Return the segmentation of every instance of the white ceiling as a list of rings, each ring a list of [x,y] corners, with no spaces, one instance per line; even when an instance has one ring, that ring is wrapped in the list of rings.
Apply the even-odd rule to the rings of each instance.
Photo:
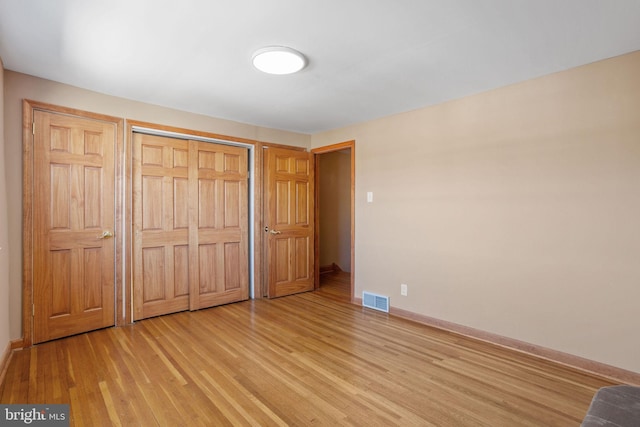
[[[640,49],[640,0],[202,0],[0,0],[0,54],[7,69],[135,100],[246,123],[306,133],[314,133],[438,103]],[[305,53],[310,65],[297,75],[277,76],[262,74],[251,66],[252,51],[267,45],[285,45]]]

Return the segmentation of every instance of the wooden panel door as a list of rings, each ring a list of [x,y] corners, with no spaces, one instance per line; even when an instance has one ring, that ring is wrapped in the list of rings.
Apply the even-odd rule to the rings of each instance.
[[[193,310],[248,299],[248,154],[246,149],[218,144],[135,133],[133,155],[133,223],[134,232],[133,257],[134,320],[139,319],[186,310]]]
[[[243,148],[204,142],[190,141],[190,197],[189,201],[192,214],[190,233],[190,276],[191,280],[190,299],[190,309],[193,310],[248,299],[248,172],[248,151]]]
[[[133,140],[133,258],[134,319],[137,320],[158,315],[187,310],[189,306],[189,171],[189,144],[186,140],[135,133]]]
[[[33,179],[33,302],[34,306],[33,339],[35,343],[115,325],[114,298],[115,240],[113,236],[115,219],[114,208],[114,154],[116,138],[116,124],[78,117],[34,110]]]
[[[277,297],[307,291],[314,290],[314,239],[314,180],[311,154],[306,152],[277,148],[268,148],[265,155],[265,175],[266,197],[265,222],[267,226],[267,276],[269,297]]]

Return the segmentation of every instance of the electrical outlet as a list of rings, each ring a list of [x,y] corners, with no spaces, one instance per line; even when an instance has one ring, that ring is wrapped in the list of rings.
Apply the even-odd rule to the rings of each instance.
[[[403,296],[407,296],[408,294],[408,288],[407,284],[401,284],[400,294]]]

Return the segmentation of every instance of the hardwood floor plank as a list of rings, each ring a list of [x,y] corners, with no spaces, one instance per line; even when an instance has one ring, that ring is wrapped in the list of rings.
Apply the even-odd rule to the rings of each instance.
[[[350,304],[344,296],[345,283],[338,284],[343,290],[330,289],[271,300],[254,300],[193,312],[185,312],[144,320],[130,326],[106,329],[46,343],[14,353],[0,392],[0,403],[70,403],[72,426],[93,425],[99,419],[115,425],[172,426],[247,426],[324,425],[387,426],[392,425],[453,426],[578,426],[597,388],[614,384],[608,380],[538,358]]]
[[[108,389],[108,387],[104,381],[100,381],[99,386],[104,402],[106,406],[110,421],[112,425],[118,427],[122,426],[119,415],[115,408],[111,395]]]

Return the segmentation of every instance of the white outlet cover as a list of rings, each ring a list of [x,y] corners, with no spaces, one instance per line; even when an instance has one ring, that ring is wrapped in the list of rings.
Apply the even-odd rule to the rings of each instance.
[[[368,203],[372,203],[373,201],[373,192],[367,192],[367,201]]]

